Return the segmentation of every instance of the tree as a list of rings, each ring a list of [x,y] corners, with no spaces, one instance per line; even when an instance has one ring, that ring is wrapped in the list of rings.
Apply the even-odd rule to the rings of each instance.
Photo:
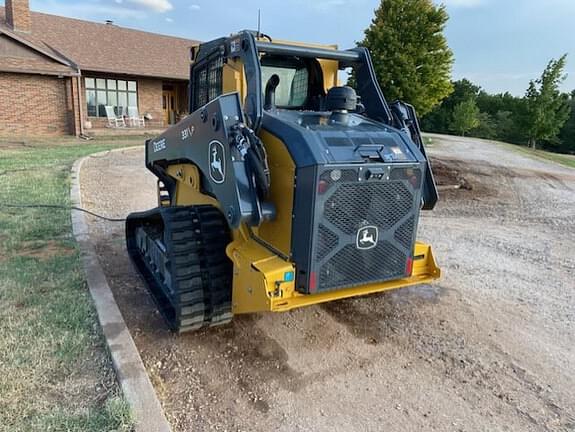
[[[453,88],[450,79],[453,55],[442,32],[449,18],[444,5],[436,6],[432,0],[382,0],[369,28],[365,30],[365,39],[358,44],[368,48],[371,52],[376,74],[383,91],[389,101],[400,99],[414,105],[420,116],[427,114],[442,100],[450,94]]]
[[[561,93],[559,88],[566,77],[564,73],[567,55],[565,54],[559,59],[550,61],[539,79],[530,81],[525,97],[526,103],[526,114],[525,119],[529,142],[529,147],[536,148],[538,142],[542,140],[551,141],[556,140],[561,129],[570,116],[570,108],[568,95]]]
[[[521,125],[520,117],[523,111],[522,109],[524,104],[518,105],[514,111],[499,111],[496,113],[495,120],[497,132],[496,139],[512,143],[521,144],[525,143],[525,133]]]
[[[482,92],[481,88],[465,78],[452,83],[453,88],[453,92],[431,111],[427,116],[423,117],[421,123],[424,130],[429,132],[446,133],[451,132],[451,124],[453,115],[453,111],[456,105],[468,99],[476,99],[478,95]]]
[[[494,122],[496,135],[493,138],[517,144],[523,144],[527,139],[525,131],[525,126],[524,116],[526,104],[524,98],[514,96],[507,92],[493,95],[482,90],[477,97],[477,104],[481,112],[489,114]]]
[[[556,150],[561,152],[568,153],[575,153],[575,90],[573,90],[570,96],[571,113],[569,118],[563,127],[559,135],[561,143]]]
[[[470,98],[456,105],[453,112],[453,116],[451,125],[453,130],[463,136],[471,130],[477,128],[480,124],[480,112],[474,99]]]
[[[520,107],[523,103],[522,98],[514,96],[508,92],[496,94],[490,94],[483,90],[481,90],[477,96],[477,103],[479,108],[482,112],[486,112],[493,116],[495,116],[499,111],[516,112],[520,111]]]
[[[497,122],[491,115],[486,112],[481,112],[480,110],[478,117],[478,125],[469,131],[470,135],[475,137],[487,139],[497,139]]]

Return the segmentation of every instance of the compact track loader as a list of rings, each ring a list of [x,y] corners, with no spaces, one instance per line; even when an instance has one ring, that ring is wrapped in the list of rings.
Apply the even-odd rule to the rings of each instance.
[[[367,49],[338,50],[331,46],[278,43],[258,33],[244,31],[193,48],[190,83],[190,115],[146,144],[146,165],[158,178],[158,208],[128,216],[126,227],[127,249],[169,327],[179,332],[228,323],[234,314],[268,311],[277,312],[319,303],[429,282],[440,276],[430,246],[415,241],[420,210],[432,210],[438,198],[413,106],[399,102],[388,105],[378,84]],[[339,70],[352,68],[356,88],[338,86]]]

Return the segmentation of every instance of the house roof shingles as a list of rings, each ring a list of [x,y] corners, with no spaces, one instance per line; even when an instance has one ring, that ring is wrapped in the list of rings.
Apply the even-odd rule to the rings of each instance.
[[[2,59],[2,63],[0,67],[0,70],[4,72],[20,72],[24,71],[31,73],[46,74],[71,76],[75,75],[73,70],[69,67],[55,62],[47,62],[39,59],[25,58],[6,57]]]
[[[35,12],[31,12],[32,30],[30,34],[17,33],[18,37],[26,40],[38,48],[55,53],[61,57],[64,62],[72,62],[82,70],[171,79],[189,79],[189,53],[190,47],[200,42],[120,27],[112,24],[103,24]],[[0,6],[0,30],[10,31],[5,22],[5,10]]]

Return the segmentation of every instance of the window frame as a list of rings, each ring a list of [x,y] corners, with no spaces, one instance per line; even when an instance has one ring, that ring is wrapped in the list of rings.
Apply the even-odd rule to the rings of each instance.
[[[296,110],[304,107],[307,102],[309,94],[309,70],[305,67],[296,68],[289,65],[273,66],[263,65],[261,66],[262,74],[262,95],[265,99],[265,87],[269,78],[275,74],[280,78],[280,83],[276,91],[276,106],[279,108]],[[301,71],[305,71],[305,93],[297,94],[293,93],[294,87],[294,83],[298,75]],[[287,100],[282,100],[281,96],[278,93],[280,86],[287,96]],[[297,95],[299,103],[290,103]],[[284,82],[286,76],[290,75],[288,80],[290,81]]]
[[[139,100],[138,89],[138,81],[134,79],[124,79],[90,76],[84,76],[84,83],[86,115],[89,118],[106,118],[105,111],[100,113],[98,100],[104,92],[105,96],[105,102],[103,106],[109,106],[110,94],[114,96],[116,102],[112,105],[117,116],[120,114],[117,110],[121,99],[120,94],[125,97],[126,104],[125,108],[133,105],[129,105],[130,95],[135,96],[136,107],[138,107]],[[89,92],[93,92],[94,96],[94,109],[90,110],[89,100],[91,99],[88,96]],[[124,85],[120,86],[123,81]]]
[[[306,70],[306,85],[307,87],[305,97],[300,104],[283,104],[278,101],[277,92],[276,95],[276,107],[281,109],[296,110],[303,109],[308,103],[310,96],[310,88],[311,72],[309,63],[297,56],[289,57],[278,56],[271,54],[267,54],[260,59],[260,65],[262,72],[262,97],[265,98],[265,88],[267,84],[265,78],[270,79],[266,75],[273,69],[282,69],[286,71],[294,71],[294,75],[289,83],[284,83],[288,86],[289,94],[288,103],[292,98],[292,83],[300,70]],[[280,75],[280,87],[282,84]]]

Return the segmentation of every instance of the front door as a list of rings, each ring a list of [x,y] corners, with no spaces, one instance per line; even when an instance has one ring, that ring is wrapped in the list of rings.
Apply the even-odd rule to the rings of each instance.
[[[163,108],[163,115],[164,125],[174,124],[176,121],[175,115],[176,111],[176,95],[174,90],[163,90],[163,94],[162,98],[163,100],[162,104]]]

